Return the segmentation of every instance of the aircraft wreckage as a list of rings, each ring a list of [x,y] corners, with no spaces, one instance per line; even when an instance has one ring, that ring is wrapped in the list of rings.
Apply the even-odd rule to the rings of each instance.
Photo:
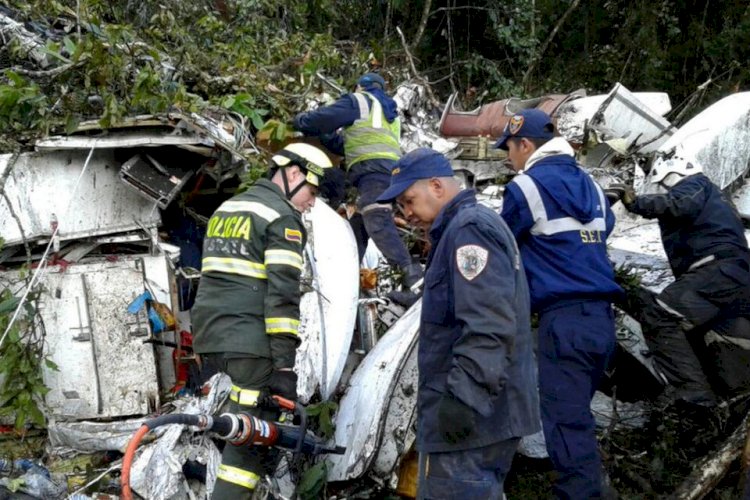
[[[59,369],[44,368],[45,411],[52,454],[123,451],[133,433],[154,413],[210,414],[219,408],[230,387],[225,379],[214,380],[209,396],[198,398],[190,389],[195,362],[190,345],[190,310],[200,278],[202,235],[211,212],[234,192],[247,165],[243,158],[260,152],[241,125],[229,115],[172,114],[132,117],[105,131],[93,123],[82,123],[75,133],[38,140],[34,152],[0,156],[0,233],[6,243],[0,252],[0,283],[22,298],[32,289],[51,358]],[[326,456],[329,483],[370,478],[406,496],[413,495],[417,362],[420,302],[406,310],[379,297],[389,287],[388,270],[373,244],[360,264],[352,230],[339,209],[320,202],[304,216],[310,235],[303,278],[301,345],[297,358],[300,403],[338,401],[331,444],[346,450]],[[524,100],[509,98],[467,112],[457,109],[456,96],[450,97],[438,122],[428,110],[424,86],[406,82],[395,90],[402,118],[402,149],[428,146],[448,155],[461,182],[477,189],[483,202],[497,209],[501,204],[502,184],[514,174],[505,167],[503,152],[491,148],[510,116],[519,109],[537,107],[553,115],[560,134],[575,147],[581,164],[606,188],[612,182],[630,182],[643,192],[649,190],[648,167],[654,156],[682,147],[703,163],[707,176],[730,193],[743,218],[750,222],[750,186],[745,179],[750,159],[750,93],[736,93],[717,102],[677,129],[664,116],[672,109],[667,93],[632,93],[618,83],[608,94],[589,96],[583,91]],[[213,441],[181,424],[159,428],[156,438],[140,447],[134,457],[128,483],[136,494],[148,499],[205,498],[212,488],[221,454]],[[658,291],[672,279],[656,225],[614,206],[618,221],[608,243],[612,261],[639,274],[642,285]],[[629,413],[628,425],[643,425],[643,396],[660,391],[664,379],[651,363],[637,322],[620,312],[618,336],[622,360],[637,368],[637,381],[618,380],[618,414]],[[278,497],[291,497],[296,479],[288,459],[268,483],[268,492]],[[610,426],[611,395],[601,392],[593,400],[600,425]],[[520,452],[535,457],[545,457],[543,436],[525,437]],[[716,338],[750,351],[750,330]],[[184,469],[187,462],[203,466],[203,481],[190,480]],[[24,281],[22,265],[35,262]],[[380,274],[376,287],[366,277]],[[49,481],[65,484],[54,473]]]

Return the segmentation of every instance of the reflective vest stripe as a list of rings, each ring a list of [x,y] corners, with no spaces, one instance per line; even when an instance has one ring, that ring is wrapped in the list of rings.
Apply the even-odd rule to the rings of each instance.
[[[571,231],[606,231],[606,222],[604,215],[606,205],[603,190],[594,182],[598,195],[602,216],[595,218],[587,223],[583,223],[572,217],[563,217],[550,220],[536,184],[530,176],[521,174],[516,176],[513,181],[519,188],[523,194],[529,207],[534,223],[530,230],[532,235],[551,235]]]
[[[366,120],[369,115],[369,107],[366,99],[364,95],[359,93],[352,94],[357,102],[359,109],[359,120]]]
[[[397,160],[402,156],[399,142],[400,130],[400,122],[397,117],[391,124],[385,121],[382,106],[378,100],[369,93],[352,93],[359,108],[359,119],[345,129],[345,139],[344,144],[347,161],[349,167],[357,162],[369,159],[390,159]],[[371,108],[368,108],[367,95],[371,100]]]
[[[288,250],[271,249],[265,251],[265,266],[274,265],[287,265],[301,270],[303,266],[303,261],[302,257],[299,253]]]
[[[218,469],[217,478],[222,480],[251,490],[255,488],[261,476],[249,471],[223,464],[220,464]]]
[[[266,334],[289,333],[297,336],[299,327],[300,321],[292,318],[265,318]]]
[[[257,215],[270,223],[274,221],[280,217],[279,212],[259,202],[235,200],[231,200],[223,203],[216,212],[248,212]]]
[[[227,257],[204,257],[202,261],[202,272],[220,272],[230,274],[236,274],[261,279],[267,279],[267,274],[265,265],[242,259]]]
[[[243,389],[237,385],[232,385],[230,395],[230,399],[235,402],[242,406],[246,406],[253,407],[257,406],[258,402],[258,398],[261,392],[257,390]]]

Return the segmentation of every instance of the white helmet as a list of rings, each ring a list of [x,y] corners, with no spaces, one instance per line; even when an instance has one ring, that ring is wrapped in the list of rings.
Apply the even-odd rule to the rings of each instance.
[[[662,183],[670,186],[684,177],[701,173],[703,170],[702,166],[693,159],[679,153],[667,158],[661,157],[657,157],[653,164],[649,176],[650,183]]]
[[[292,165],[296,165],[305,172],[307,182],[315,186],[319,186],[325,174],[325,169],[330,168],[333,166],[328,156],[321,149],[306,143],[292,143],[287,145],[272,156],[272,161],[279,167],[283,168]]]

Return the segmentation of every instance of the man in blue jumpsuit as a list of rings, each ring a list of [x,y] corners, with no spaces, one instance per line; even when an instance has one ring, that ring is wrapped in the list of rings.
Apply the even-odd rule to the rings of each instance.
[[[600,498],[602,494],[601,466],[590,403],[615,349],[616,342],[612,302],[621,296],[622,291],[614,280],[614,273],[606,252],[606,239],[614,225],[614,215],[602,190],[585,171],[577,165],[572,148],[564,139],[554,136],[554,127],[546,113],[538,110],[524,110],[512,117],[496,146],[507,151],[513,170],[520,173],[505,188],[501,215],[515,236],[519,246],[529,283],[532,311],[539,313],[539,386],[543,428],[548,452],[557,474],[554,490],[557,498],[568,499]]]
[[[498,499],[502,497],[503,485],[520,437],[537,432],[539,417],[536,373],[530,329],[528,289],[519,253],[511,233],[497,214],[478,203],[472,190],[461,190],[447,158],[431,149],[422,148],[405,155],[394,168],[390,186],[377,201],[386,202],[397,199],[410,222],[421,224],[428,230],[433,247],[428,257],[422,303],[418,358],[419,373],[417,443],[420,459],[418,497],[424,499]]]
[[[400,122],[395,101],[384,92],[386,81],[377,73],[368,73],[361,77],[355,92],[345,95],[332,104],[313,111],[298,114],[293,121],[294,128],[306,135],[320,137],[322,144],[336,154],[344,155],[349,173],[349,180],[358,191],[357,207],[362,216],[366,231],[391,265],[399,267],[403,273],[403,284],[407,289],[416,284],[422,277],[422,267],[417,263],[413,263],[410,255],[395,226],[390,204],[378,203],[376,199],[388,187],[391,170],[401,155],[400,140]],[[363,242],[359,242],[361,259],[364,252]]]
[[[750,253],[740,217],[720,189],[702,173],[702,167],[693,159],[677,154],[669,158],[657,158],[650,173],[650,182],[660,193],[636,196],[632,187],[618,186],[623,189],[622,200],[628,210],[649,219],[658,219],[662,240],[675,280],[657,295],[643,289],[629,303],[629,311],[640,323],[657,365],[675,390],[674,399],[696,410],[696,406],[711,407],[717,403],[714,390],[685,332],[703,333],[713,328],[721,332],[738,317],[750,317]],[[714,385],[720,392],[730,393],[743,388],[749,378],[747,366],[740,362],[734,370],[726,370],[727,360],[718,358],[703,360],[719,374]],[[745,330],[725,333],[719,342],[736,344],[735,353],[750,340],[750,332]]]

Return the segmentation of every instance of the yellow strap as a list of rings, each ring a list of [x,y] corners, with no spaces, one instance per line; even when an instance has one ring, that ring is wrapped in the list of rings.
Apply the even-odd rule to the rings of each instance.
[[[292,318],[265,318],[266,334],[286,333],[290,333],[294,335],[298,334],[299,325],[300,321]]]
[[[229,466],[224,464],[220,464],[218,469],[217,478],[222,480],[251,490],[255,488],[260,477],[258,474],[235,467]]]
[[[302,257],[298,252],[287,250],[273,249],[265,250],[265,265],[287,265],[301,270],[303,266],[303,261]]]
[[[256,390],[244,389],[236,385],[232,385],[230,395],[230,399],[235,402],[242,406],[248,406],[253,407],[257,406],[260,391]]]
[[[202,261],[202,272],[221,272],[231,274],[237,274],[262,279],[267,279],[267,275],[265,265],[241,259],[226,257],[204,257]]]

